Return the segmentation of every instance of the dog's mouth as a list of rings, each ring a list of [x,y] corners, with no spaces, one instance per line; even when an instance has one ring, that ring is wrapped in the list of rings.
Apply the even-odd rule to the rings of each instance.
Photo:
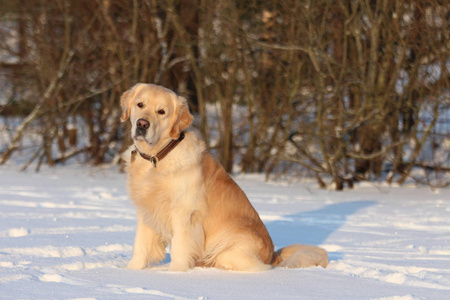
[[[133,140],[138,141],[145,141],[145,137],[143,135],[139,135],[135,134],[133,137]]]
[[[146,136],[146,132],[140,132],[136,131],[136,132],[132,137],[134,141],[139,142],[143,142],[149,145],[153,145],[155,143],[152,140],[147,137]]]
[[[134,139],[145,139],[146,134],[147,132],[146,130],[142,130],[138,128],[135,131],[133,138]]]
[[[150,145],[153,144],[147,140],[145,136],[146,135],[140,134],[136,134],[133,136],[133,140],[139,142],[144,142]]]

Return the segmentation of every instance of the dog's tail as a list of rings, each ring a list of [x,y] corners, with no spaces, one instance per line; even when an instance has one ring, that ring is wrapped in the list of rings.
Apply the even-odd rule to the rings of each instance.
[[[315,266],[321,266],[325,268],[328,263],[328,257],[327,252],[323,249],[315,246],[307,245],[301,245],[295,244],[280,249],[274,253],[274,256],[272,265],[275,266],[291,268],[303,268]]]

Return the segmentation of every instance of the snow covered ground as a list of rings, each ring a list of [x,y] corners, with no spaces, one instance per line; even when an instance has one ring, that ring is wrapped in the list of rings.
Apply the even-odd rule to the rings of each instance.
[[[361,184],[353,190],[341,192],[320,190],[307,183],[293,184],[266,182],[258,175],[237,176],[236,180],[246,192],[265,223],[277,248],[298,242],[320,245],[329,251],[330,263],[327,268],[295,269],[276,268],[262,273],[247,273],[198,268],[184,273],[167,271],[168,258],[163,265],[148,270],[136,271],[123,268],[131,255],[135,224],[135,214],[126,192],[124,175],[118,173],[116,169],[94,169],[72,166],[68,168],[45,169],[39,173],[16,171],[14,167],[0,167],[0,299],[329,299],[450,299],[450,188],[433,191],[426,187],[390,187],[383,184]]]

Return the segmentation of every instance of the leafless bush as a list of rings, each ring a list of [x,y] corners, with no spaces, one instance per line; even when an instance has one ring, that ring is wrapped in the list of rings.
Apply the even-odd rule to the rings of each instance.
[[[187,97],[199,120],[197,129],[228,171],[238,164],[244,172],[284,173],[300,166],[315,175],[321,186],[333,183],[338,190],[358,180],[372,180],[383,178],[389,182],[403,183],[408,178],[420,178],[413,173],[418,168],[424,171],[421,177],[430,184],[447,185],[446,175],[449,170],[449,35],[448,6],[437,0],[420,1],[354,0],[326,1],[235,1],[113,0],[78,1],[51,0],[46,2],[30,0],[23,6],[19,0],[0,7],[2,17],[0,33],[9,42],[1,45],[0,54],[15,58],[1,66],[11,90],[8,102],[1,108],[5,118],[12,111],[21,115],[21,122],[9,129],[11,136],[1,155],[3,164],[20,148],[28,127],[33,126],[40,140],[29,160],[53,165],[81,152],[93,165],[111,161],[129,143],[119,123],[119,95],[136,82],[148,82],[166,85]],[[82,127],[87,128],[86,133],[79,132]]]

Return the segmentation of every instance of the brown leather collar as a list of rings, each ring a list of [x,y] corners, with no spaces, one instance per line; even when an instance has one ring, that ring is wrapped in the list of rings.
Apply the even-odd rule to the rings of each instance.
[[[141,157],[151,162],[154,166],[156,169],[157,164],[160,161],[165,157],[183,140],[185,136],[184,132],[181,132],[179,138],[175,140],[173,140],[165,147],[162,150],[156,154],[151,156],[146,154],[142,153],[136,149],[132,151],[132,155],[136,153],[139,153]]]

